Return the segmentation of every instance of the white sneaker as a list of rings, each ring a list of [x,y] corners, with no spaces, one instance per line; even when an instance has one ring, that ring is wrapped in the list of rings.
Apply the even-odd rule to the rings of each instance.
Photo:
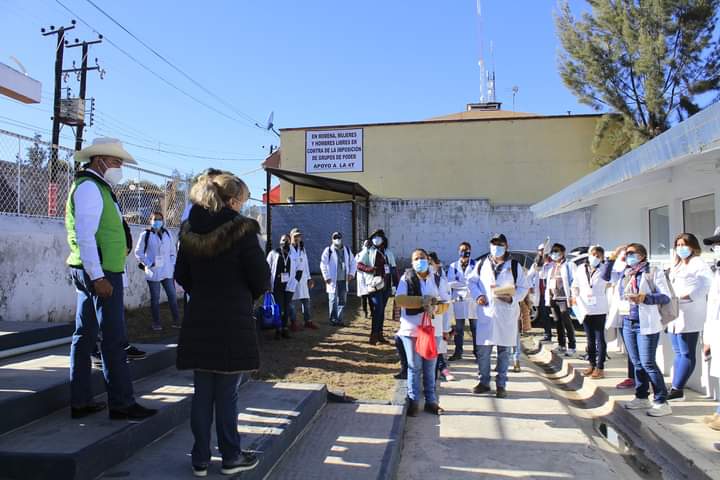
[[[649,411],[647,411],[647,415],[653,417],[658,417],[667,416],[672,414],[672,410],[669,404],[666,402],[664,403],[654,403]]]
[[[571,357],[575,355],[577,350],[569,348],[565,351],[564,355],[567,357]]]
[[[653,407],[652,402],[648,399],[644,399],[636,398],[631,401],[624,404],[624,407],[629,410],[634,410],[649,409]]]

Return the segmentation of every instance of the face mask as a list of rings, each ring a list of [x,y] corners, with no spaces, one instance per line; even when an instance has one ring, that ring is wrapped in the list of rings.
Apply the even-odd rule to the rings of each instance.
[[[156,230],[160,230],[163,226],[163,221],[161,220],[156,220],[152,222],[152,228]]]
[[[628,266],[632,267],[638,264],[640,261],[639,257],[635,254],[630,255],[630,254],[626,256],[626,262]]]
[[[559,252],[553,252],[550,254],[550,258],[554,261],[557,261],[561,259],[562,258],[562,254]]]
[[[603,261],[599,258],[594,256],[590,256],[592,257],[589,257],[589,264],[592,266],[590,267],[597,268],[602,262]]]
[[[720,245],[716,245],[712,247],[713,254],[716,259],[720,259]]]
[[[504,256],[506,249],[504,246],[498,245],[491,245],[490,248],[490,252],[492,256],[497,258],[500,257]]]
[[[382,237],[374,237],[372,240],[373,245],[374,245],[377,247],[381,246],[383,242],[383,241]]]
[[[414,261],[413,262],[413,267],[416,272],[420,273],[424,273],[428,271],[429,264],[427,259],[419,259]]]
[[[460,257],[463,258],[467,258],[471,257],[471,252],[469,251],[462,251],[464,252],[459,252]]]
[[[613,267],[613,271],[616,272],[620,272],[624,271],[627,265],[625,261],[621,261],[619,260],[614,263]]]
[[[286,241],[282,242],[281,241],[281,246],[283,250],[288,250],[290,245],[290,243]]]
[[[679,246],[677,247],[676,248],[676,255],[682,259],[685,259],[689,257],[692,253],[692,252],[689,246]]]
[[[337,247],[341,247],[342,245],[342,239],[333,239],[333,245]]]
[[[123,177],[122,168],[111,167],[106,169],[105,174],[104,172],[103,177],[110,185],[115,185],[119,184]]]

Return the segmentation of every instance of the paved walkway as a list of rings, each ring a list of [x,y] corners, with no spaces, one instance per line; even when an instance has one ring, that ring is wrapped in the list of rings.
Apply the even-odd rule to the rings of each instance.
[[[405,480],[422,479],[534,478],[541,479],[571,478],[576,479],[618,478],[628,479],[639,478],[606,443],[596,437],[590,425],[571,416],[565,404],[551,395],[546,382],[535,369],[524,364],[522,373],[510,374],[507,399],[497,399],[492,395],[479,396],[472,393],[473,386],[477,383],[477,369],[466,354],[465,360],[451,364],[458,380],[444,383],[439,387],[440,405],[446,411],[439,418],[423,412],[417,418],[408,418],[398,478]]]

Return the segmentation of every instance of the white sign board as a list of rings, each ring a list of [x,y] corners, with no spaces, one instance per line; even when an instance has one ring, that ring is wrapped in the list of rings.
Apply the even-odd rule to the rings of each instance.
[[[356,129],[318,130],[306,131],[306,173],[341,172],[363,172],[363,128]]]

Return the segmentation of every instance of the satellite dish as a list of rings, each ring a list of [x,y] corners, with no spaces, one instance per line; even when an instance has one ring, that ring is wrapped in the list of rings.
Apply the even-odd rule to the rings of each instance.
[[[275,130],[274,125],[274,111],[271,111],[268,117],[266,124],[263,126],[257,123],[256,122],[255,126],[264,130],[273,132],[274,133],[280,138],[280,134]]]
[[[23,74],[27,76],[28,74],[26,69],[22,63],[15,57],[13,56],[8,57],[15,63],[16,63],[18,67],[19,67]]]

